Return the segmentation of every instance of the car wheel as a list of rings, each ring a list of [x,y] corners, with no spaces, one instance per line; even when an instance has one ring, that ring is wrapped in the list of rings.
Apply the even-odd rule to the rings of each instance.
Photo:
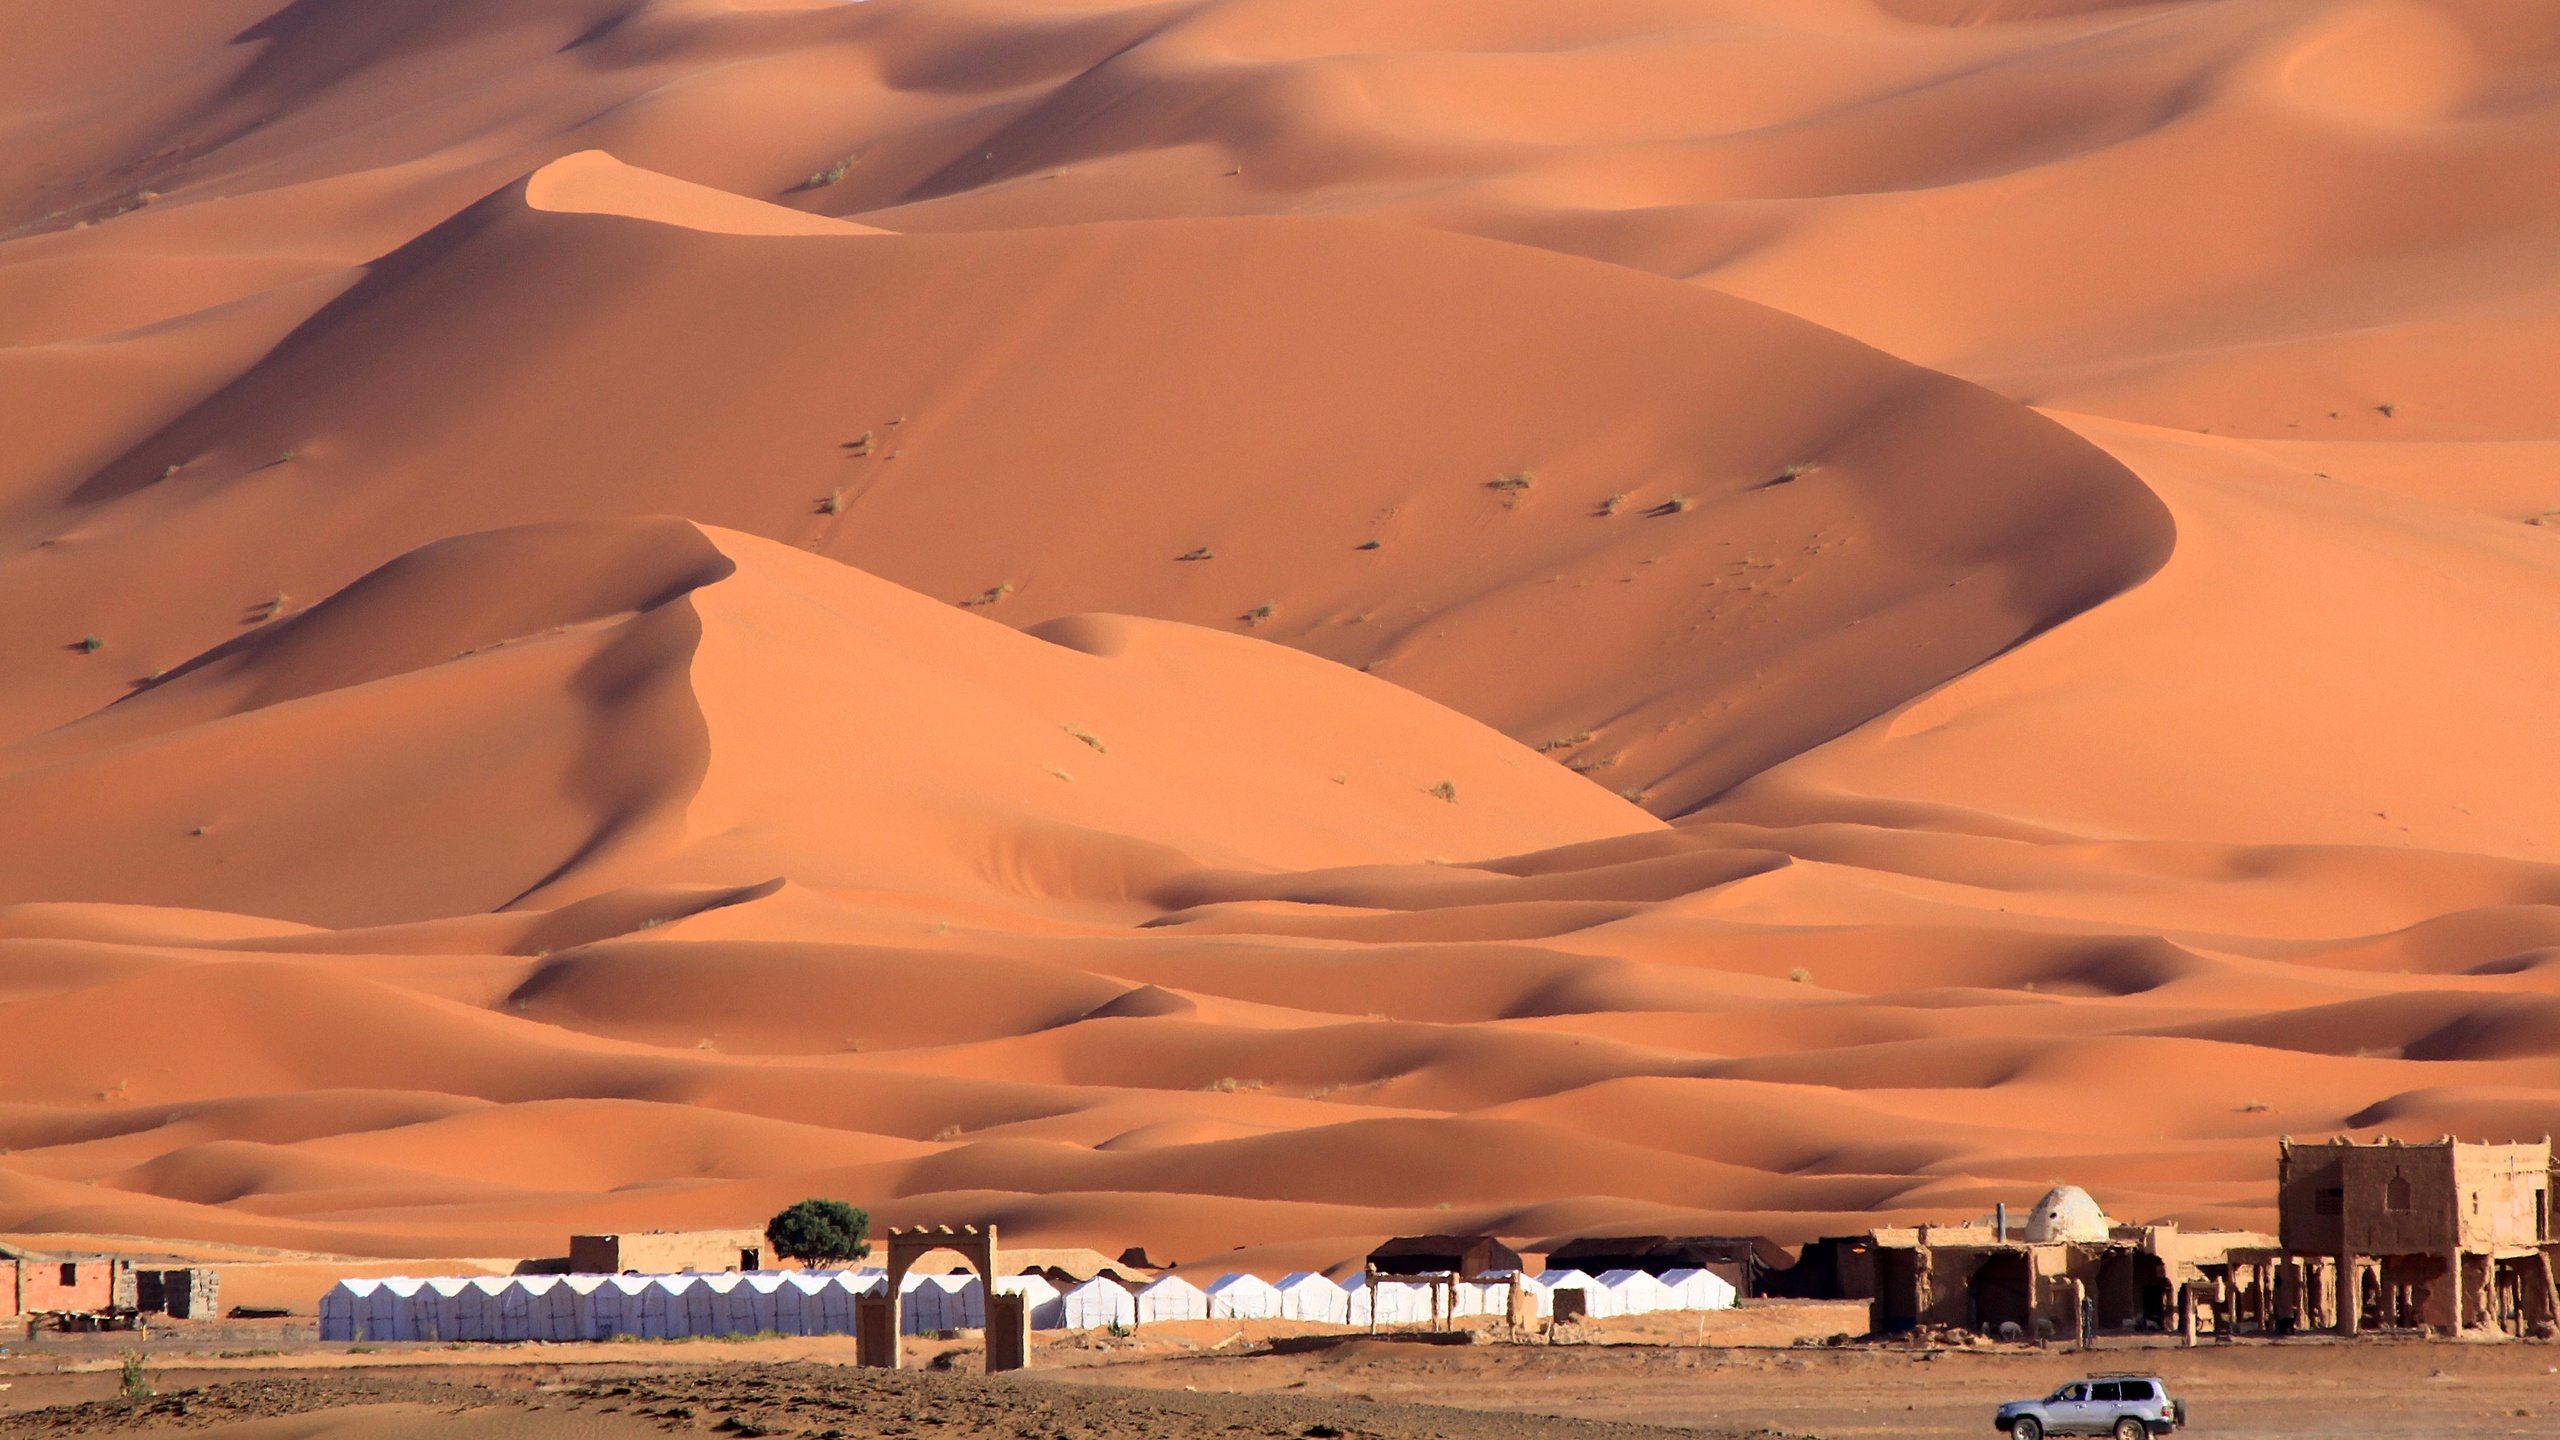
[[[2148,1428],[2142,1420],[2130,1416],[2119,1418],[2113,1432],[2114,1440],[2147,1440]]]
[[[2022,1416],[2015,1421],[2012,1431],[2013,1440],[2044,1440],[2044,1428],[2039,1420],[2031,1416]]]

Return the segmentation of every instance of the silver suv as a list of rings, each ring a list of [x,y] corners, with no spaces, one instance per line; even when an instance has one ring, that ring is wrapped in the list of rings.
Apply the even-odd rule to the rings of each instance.
[[[2157,1376],[2112,1374],[2066,1383],[2045,1399],[2014,1401],[2000,1406],[1993,1425],[2018,1440],[2041,1440],[2048,1435],[2106,1435],[2115,1440],[2145,1440],[2151,1436],[2165,1435],[2187,1424],[2186,1404],[2169,1396],[2164,1383]]]

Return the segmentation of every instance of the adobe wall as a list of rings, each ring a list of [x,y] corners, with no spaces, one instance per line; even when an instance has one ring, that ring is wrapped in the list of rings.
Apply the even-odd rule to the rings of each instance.
[[[2414,1145],[2388,1141],[2372,1145],[2330,1143],[2282,1147],[2279,1158],[2279,1225],[2283,1246],[2296,1254],[2444,1255],[2458,1248],[2474,1253],[2534,1247],[2553,1224],[2549,1144],[2493,1145],[2441,1141]]]
[[[2457,1146],[2454,1154],[2455,1182],[2461,1201],[2457,1222],[2464,1249],[2478,1253],[2533,1247],[2549,1236],[2552,1175],[2549,1145],[2545,1144]]]
[[[766,1239],[760,1230],[740,1229],[571,1236],[571,1272],[583,1274],[715,1272],[741,1270],[744,1252],[755,1252],[757,1266],[770,1267],[772,1258],[765,1255]]]
[[[18,1260],[18,1283],[15,1288],[20,1314],[62,1313],[90,1314],[131,1307],[130,1268],[111,1260],[95,1257],[75,1257],[67,1260],[27,1258]],[[67,1266],[73,1278],[68,1285],[62,1281]]]

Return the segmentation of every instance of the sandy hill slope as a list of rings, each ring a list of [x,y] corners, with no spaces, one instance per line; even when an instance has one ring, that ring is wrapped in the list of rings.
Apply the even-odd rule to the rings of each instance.
[[[0,1027],[44,1039],[0,1062],[0,1229],[135,1233],[402,1255],[553,1254],[566,1227],[752,1222],[806,1193],[844,1194],[894,1221],[998,1219],[1027,1237],[1277,1266],[1337,1262],[1379,1233],[1482,1225],[1529,1239],[1640,1225],[1802,1236],[2025,1202],[2062,1174],[2130,1217],[2266,1225],[2276,1134],[2540,1135],[2560,1116],[2560,779],[2544,758],[2560,633],[2560,429],[2545,375],[2560,308],[2560,16],[2530,0],[1603,0],[1551,3],[578,0],[215,0],[178,9],[114,1],[0,13],[0,336]]]
[[[165,573],[167,587],[124,585],[72,624],[114,642],[123,665],[166,663],[125,634],[218,636],[238,615],[200,599],[213,576],[230,576],[240,606],[343,584],[347,565],[469,528],[612,513],[682,512],[806,547],[1021,625],[1088,610],[1154,614],[1266,636],[1371,670],[1481,717],[1671,811],[1859,722],[2139,579],[2167,552],[2170,527],[2153,497],[2090,445],[1996,397],[1706,290],[1532,249],[1346,220],[1151,221],[973,235],[744,234],[687,223],[675,185],[585,154],[543,168],[388,256],[237,380],[78,485],[66,502],[106,527],[70,567],[93,574]],[[22,715],[94,704],[106,671],[33,630],[13,646]],[[184,567],[145,560],[172,543],[190,551]]]

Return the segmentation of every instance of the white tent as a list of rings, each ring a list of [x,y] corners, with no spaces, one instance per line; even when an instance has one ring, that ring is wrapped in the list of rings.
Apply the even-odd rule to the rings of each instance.
[[[1090,1329],[1116,1324],[1126,1327],[1137,1324],[1135,1301],[1127,1289],[1108,1276],[1100,1276],[1067,1290],[1061,1297],[1063,1329]]]
[[[1057,1287],[1044,1277],[1035,1273],[1000,1277],[995,1286],[999,1294],[1024,1296],[1027,1300],[1027,1317],[1030,1328],[1037,1330],[1052,1330],[1065,1328],[1062,1294]]]
[[[883,1286],[883,1271],[855,1272],[731,1272],[660,1275],[502,1276],[354,1279],[339,1282],[321,1299],[321,1339],[342,1341],[599,1340],[617,1336],[666,1339],[737,1334],[850,1334],[856,1329],[856,1298]],[[1342,1323],[1350,1312],[1344,1291],[1320,1274],[1301,1273],[1275,1286],[1249,1275],[1226,1275],[1206,1293],[1177,1277],[1161,1278],[1136,1295],[1106,1276],[1065,1291],[1036,1274],[1002,1277],[997,1289],[1028,1299],[1030,1325],[1040,1331],[1209,1318],[1297,1318]],[[983,1328],[985,1286],[973,1273],[905,1276],[901,1326],[909,1333]],[[1426,1287],[1393,1283],[1387,1289],[1387,1322],[1407,1323],[1429,1316]]]
[[[474,1341],[494,1340],[498,1334],[505,1292],[513,1287],[514,1277],[498,1276],[470,1277],[453,1296],[447,1308],[449,1318],[445,1336],[451,1340]]]
[[[1197,1287],[1176,1275],[1165,1275],[1149,1283],[1135,1292],[1134,1299],[1138,1324],[1207,1319],[1209,1314],[1208,1297]]]
[[[424,1288],[424,1281],[407,1277],[389,1277],[378,1282],[364,1298],[360,1311],[357,1339],[388,1342],[418,1339],[416,1294]]]
[[[952,1328],[967,1329],[984,1329],[984,1282],[972,1272],[952,1272],[936,1278],[948,1297],[946,1311],[956,1317]]]
[[[1676,1308],[1691,1310],[1729,1309],[1736,1304],[1738,1293],[1735,1286],[1722,1276],[1706,1269],[1682,1269],[1666,1272],[1660,1278],[1676,1297]]]
[[[1222,1319],[1269,1319],[1279,1317],[1282,1297],[1279,1290],[1270,1283],[1250,1274],[1227,1274],[1206,1288],[1209,1318]]]
[[[671,1332],[679,1336],[715,1336],[727,1333],[729,1293],[735,1282],[728,1272],[693,1274],[662,1278],[676,1300],[670,1306]]]
[[[512,1276],[512,1283],[498,1293],[497,1338],[503,1342],[551,1338],[537,1331],[537,1314],[547,1319],[551,1293],[565,1277],[554,1275]]]
[[[945,1330],[984,1328],[983,1285],[975,1274],[962,1272],[938,1275],[908,1274],[902,1283],[901,1333],[922,1334]]]
[[[1508,1318],[1511,1286],[1509,1272],[1495,1272],[1493,1277],[1461,1281],[1456,1285],[1455,1314],[1462,1316],[1480,1316]],[[1546,1303],[1546,1292],[1536,1279],[1525,1275],[1520,1278],[1523,1291],[1542,1314]]]
[[[793,1294],[786,1331],[781,1294],[786,1282],[782,1274],[771,1272],[747,1272],[740,1274],[730,1293],[728,1312],[729,1334],[750,1335],[773,1333],[796,1334],[798,1325],[797,1293]]]
[[[1587,1315],[1593,1319],[1620,1314],[1617,1294],[1595,1277],[1577,1270],[1549,1270],[1538,1277],[1540,1284],[1549,1292],[1550,1300],[1543,1313],[1553,1315],[1552,1296],[1557,1292],[1568,1289],[1582,1290],[1587,1296]]]
[[[651,1277],[612,1275],[592,1278],[602,1281],[587,1293],[589,1337],[599,1339],[621,1336],[639,1337],[643,1334],[643,1297],[658,1288]]]
[[[1680,1308],[1676,1294],[1649,1272],[1632,1269],[1606,1271],[1599,1277],[1602,1283],[1615,1297],[1617,1313],[1624,1315],[1644,1314]]]
[[[358,1339],[367,1301],[379,1282],[372,1279],[342,1279],[325,1292],[319,1305],[319,1339],[330,1342],[349,1342]]]
[[[1360,1326],[1373,1324],[1372,1305],[1375,1309],[1374,1324],[1382,1325],[1428,1324],[1433,1318],[1433,1303],[1430,1284],[1380,1277],[1373,1297],[1365,1274],[1344,1284],[1347,1300],[1347,1323]]]
[[[590,1340],[594,1336],[592,1295],[602,1286],[603,1276],[562,1275],[541,1278],[549,1281],[529,1308],[533,1338],[565,1342]],[[514,1277],[520,1281],[538,1277]]]
[[[777,1304],[787,1303],[797,1316],[797,1328],[786,1333],[811,1334],[850,1334],[855,1330],[854,1291],[845,1272],[802,1272],[785,1276],[786,1288]]]
[[[686,1294],[695,1277],[689,1276],[646,1276],[647,1286],[639,1293],[639,1336],[648,1339],[680,1338],[692,1333],[687,1313]]]
[[[1348,1298],[1343,1288],[1319,1272],[1293,1272],[1282,1279],[1274,1288],[1278,1298],[1277,1316],[1282,1319],[1337,1324],[1348,1323]]]

